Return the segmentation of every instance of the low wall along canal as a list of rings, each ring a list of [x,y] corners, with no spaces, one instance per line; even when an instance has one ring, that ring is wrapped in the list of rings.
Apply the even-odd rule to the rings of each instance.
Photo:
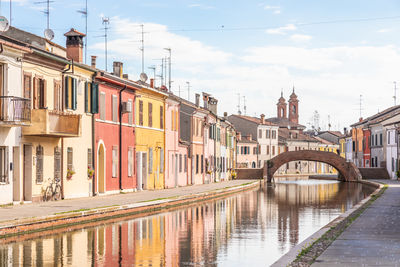
[[[255,189],[231,195],[227,197],[140,218],[117,218],[107,222],[93,222],[89,224],[71,226],[67,229],[58,229],[41,233],[28,234],[0,240],[0,259],[2,263],[19,264],[26,266],[56,265],[69,266],[88,266],[94,264],[98,266],[120,266],[124,265],[153,266],[205,266],[209,265],[228,266],[266,266],[273,263],[297,244],[352,207],[375,190],[372,186],[356,183],[343,183],[336,181],[306,180],[284,180],[271,184],[263,184]]]

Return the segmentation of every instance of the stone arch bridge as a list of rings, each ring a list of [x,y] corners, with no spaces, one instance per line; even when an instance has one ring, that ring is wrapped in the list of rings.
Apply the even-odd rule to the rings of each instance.
[[[265,164],[263,172],[264,178],[267,178],[269,183],[271,181],[275,172],[283,165],[289,162],[294,161],[312,161],[326,163],[332,166],[338,170],[340,179],[346,181],[356,181],[362,179],[361,173],[353,162],[348,162],[337,154],[332,152],[319,151],[313,150],[300,150],[298,151],[292,151],[284,152],[276,156],[270,160]]]

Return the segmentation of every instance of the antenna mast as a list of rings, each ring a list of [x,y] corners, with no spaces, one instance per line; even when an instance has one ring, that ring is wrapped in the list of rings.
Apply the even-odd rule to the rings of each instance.
[[[86,2],[85,9],[79,10],[76,12],[83,14],[83,15],[85,18],[85,45],[84,43],[85,49],[85,65],[87,62],[87,47],[88,31],[88,0],[86,0]]]
[[[244,113],[245,116],[247,112],[246,113],[247,109],[246,104],[246,98],[247,97],[243,96],[243,103],[244,107],[243,105]]]
[[[105,43],[105,69],[107,72],[107,64],[108,66],[107,57],[108,57],[107,52],[108,48],[107,47],[107,37],[108,35],[107,30],[109,29],[108,25],[110,24],[110,21],[108,17],[103,17],[102,19],[102,23],[104,26],[105,35],[104,33]]]
[[[168,63],[169,74],[167,75],[169,76],[168,87],[169,91],[171,91],[171,48],[163,48],[169,52]]]
[[[46,15],[47,19],[47,28],[45,29],[50,29],[50,3],[52,3],[55,1],[48,0],[46,1],[34,2],[34,4],[46,4],[46,9],[45,11],[41,11]],[[11,9],[12,11],[11,4],[11,0],[10,1],[10,25],[11,23],[11,16],[12,12]]]
[[[360,98],[359,107],[360,111],[359,109],[360,113],[360,120],[362,117],[362,96],[360,93]]]
[[[148,68],[152,70],[153,70],[153,78],[155,81],[156,77],[156,67],[157,66],[153,65],[149,67]]]
[[[191,85],[190,87],[190,82],[187,81],[186,84],[187,84],[188,96],[188,101],[190,101],[190,89]]]
[[[142,53],[142,73],[144,73],[144,24],[142,24],[140,25],[141,29],[141,41],[140,39],[141,44],[142,44],[140,49]]]
[[[10,21],[9,22],[11,27],[12,21],[12,0],[10,0]]]
[[[397,85],[396,81],[392,82],[394,83],[394,97],[393,95],[394,101],[394,106],[396,106],[397,94]]]
[[[240,93],[236,94],[238,95],[238,106],[237,104],[238,111],[238,115],[241,115],[240,102]]]

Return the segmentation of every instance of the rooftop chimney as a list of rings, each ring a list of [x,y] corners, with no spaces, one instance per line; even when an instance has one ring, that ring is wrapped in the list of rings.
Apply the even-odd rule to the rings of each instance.
[[[195,96],[195,104],[198,108],[199,107],[200,101],[200,95],[196,93]]]
[[[121,62],[113,62],[113,75],[117,76],[121,78],[123,77],[123,63]]]
[[[203,98],[203,107],[206,109],[208,109],[208,105],[209,97],[210,95],[204,92],[202,92]]]
[[[216,115],[217,115],[217,107],[218,101],[217,99],[213,97],[209,97],[209,103],[208,101],[209,110]]]
[[[73,28],[71,28],[71,30],[63,35],[67,37],[66,38],[67,58],[71,59],[77,62],[82,63],[83,59],[83,39],[86,35],[82,33],[79,32]]]
[[[129,75],[127,74],[123,74],[123,78],[125,79],[129,79]]]
[[[363,118],[361,116],[359,119],[359,122],[362,122],[363,120]]]
[[[243,138],[241,136],[241,132],[237,132],[237,140],[239,141]]]
[[[223,113],[225,120],[227,118],[228,114],[229,113],[225,112]]]
[[[96,62],[97,56],[93,56],[92,54],[91,59],[91,67],[96,68]]]
[[[249,134],[248,136],[248,140],[251,141],[252,139],[252,134]]]
[[[265,123],[265,116],[266,115],[262,114],[260,116],[260,123],[263,124]]]
[[[153,88],[154,88],[154,78],[150,78],[150,87]]]

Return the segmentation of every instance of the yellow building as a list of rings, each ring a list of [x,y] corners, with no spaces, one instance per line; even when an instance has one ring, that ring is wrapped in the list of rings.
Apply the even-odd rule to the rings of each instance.
[[[165,166],[164,162],[165,154],[165,100],[168,95],[164,92],[141,84],[141,86],[137,93],[138,94],[135,105],[136,110],[135,115],[135,120],[136,130],[135,134],[136,144],[137,171],[138,187],[139,190],[146,189],[164,189],[164,174]]]
[[[346,137],[344,136],[340,138],[339,139],[339,144],[340,156],[344,158],[347,156],[345,156],[346,152],[345,149],[346,141]]]
[[[339,149],[339,145],[333,143],[319,137],[313,137],[319,141],[318,148],[319,151],[322,151],[329,152],[337,154]],[[328,164],[319,162],[317,164],[317,173],[320,174],[336,174],[338,173],[336,169]]]

